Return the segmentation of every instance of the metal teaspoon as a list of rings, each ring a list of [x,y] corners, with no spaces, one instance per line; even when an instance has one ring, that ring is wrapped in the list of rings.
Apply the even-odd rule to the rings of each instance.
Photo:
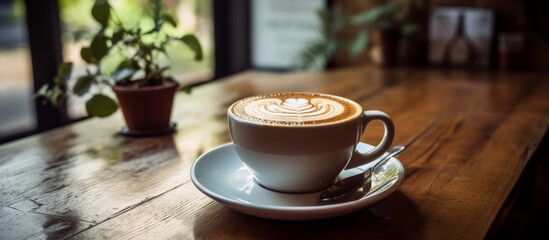
[[[332,185],[325,190],[320,196],[320,201],[330,201],[339,199],[348,195],[363,187],[364,188],[364,192],[368,192],[371,187],[371,177],[373,172],[379,167],[385,164],[389,159],[403,151],[406,148],[403,146],[394,146],[389,149],[384,155],[377,159],[373,165],[363,172],[337,181]]]

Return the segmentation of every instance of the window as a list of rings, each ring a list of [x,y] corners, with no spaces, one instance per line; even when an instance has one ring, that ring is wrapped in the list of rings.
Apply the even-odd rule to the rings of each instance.
[[[35,128],[36,124],[33,94],[32,72],[30,60],[30,53],[27,40],[23,1],[0,1],[0,140],[8,136],[16,135],[22,132],[29,131]]]

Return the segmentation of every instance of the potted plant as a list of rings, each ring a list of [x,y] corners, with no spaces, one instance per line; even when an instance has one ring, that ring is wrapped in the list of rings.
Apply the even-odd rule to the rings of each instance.
[[[369,52],[371,61],[380,66],[391,66],[395,65],[398,59],[399,49],[399,44],[401,36],[413,33],[419,28],[418,24],[406,17],[413,11],[414,2],[394,1],[387,1],[381,4],[378,4],[354,14],[344,13],[339,6],[335,6],[329,10],[325,10],[320,14],[324,38],[312,42],[300,54],[299,68],[306,69],[319,66],[318,62],[323,62],[325,63],[339,51],[344,50],[350,57],[356,57],[367,51]],[[349,40],[340,36],[348,32],[349,28],[352,28],[353,35]]]
[[[370,58],[376,65],[383,66],[393,66],[397,63],[398,57],[399,43],[401,35],[401,29],[404,25],[399,20],[399,11],[402,6],[394,2],[387,2],[387,3],[373,7],[350,17],[350,24],[354,26],[358,26],[360,29],[350,48],[352,55],[358,55],[368,47],[371,47],[370,52]]]
[[[173,42],[181,42],[193,51],[195,60],[201,60],[203,56],[201,45],[195,35],[191,34],[180,36],[174,36],[163,29],[168,25],[175,29],[177,22],[173,16],[164,11],[160,0],[153,0],[149,16],[152,23],[150,27],[146,29],[140,25],[131,28],[123,24],[117,16],[107,0],[96,0],[91,10],[92,17],[100,24],[100,28],[89,45],[81,48],[81,58],[87,63],[86,74],[77,77],[75,84],[69,89],[68,84],[72,69],[72,63],[63,63],[59,68],[53,85],[45,85],[37,92],[37,96],[44,98],[55,105],[69,94],[73,94],[80,97],[85,96],[88,92],[92,92],[92,96],[86,102],[86,111],[90,116],[99,117],[106,117],[116,112],[120,105],[127,127],[126,131],[130,133],[153,133],[162,132],[173,128],[170,122],[171,112],[174,95],[177,90],[189,92],[189,87],[180,87],[180,84],[165,72],[170,67],[159,63],[159,55],[167,55],[166,46]],[[113,72],[106,72],[103,68],[108,57],[115,55],[119,60]],[[116,96],[117,102],[106,93],[106,89],[112,89]]]

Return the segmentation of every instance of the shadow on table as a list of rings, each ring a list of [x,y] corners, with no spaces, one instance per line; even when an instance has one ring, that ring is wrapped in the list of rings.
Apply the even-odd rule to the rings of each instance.
[[[230,209],[218,203],[211,204],[209,209],[196,216],[193,232],[195,238],[215,238],[219,237],[265,239],[297,238],[316,239],[395,239],[404,237],[408,239],[421,239],[423,220],[417,208],[411,200],[399,190],[395,193],[383,200],[369,207],[354,213],[338,217],[320,220],[304,221],[288,221],[265,219],[247,215]]]

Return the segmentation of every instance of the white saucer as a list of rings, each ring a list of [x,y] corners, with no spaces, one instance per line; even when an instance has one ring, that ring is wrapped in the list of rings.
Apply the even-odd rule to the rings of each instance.
[[[372,177],[372,189],[367,193],[358,192],[354,195],[338,202],[322,202],[318,199],[321,192],[302,194],[288,194],[276,192],[263,188],[254,181],[251,172],[243,165],[235,151],[232,143],[228,143],[206,152],[195,161],[191,169],[191,180],[199,190],[208,196],[232,209],[248,214],[265,218],[285,220],[306,220],[328,218],[347,214],[364,208],[388,196],[396,190],[404,178],[404,168],[398,159],[392,158]],[[359,143],[358,148],[360,152],[374,148],[366,143]]]

